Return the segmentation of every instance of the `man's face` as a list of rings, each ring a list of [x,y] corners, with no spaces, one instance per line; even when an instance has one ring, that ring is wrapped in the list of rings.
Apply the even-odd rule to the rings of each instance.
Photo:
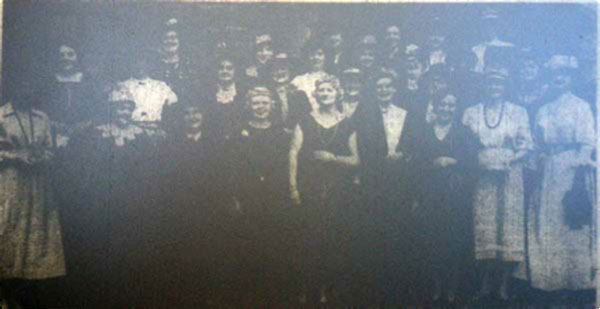
[[[185,125],[185,126],[188,131],[197,131],[202,125],[203,116],[202,115],[197,107],[189,107],[185,109],[184,119]]]
[[[386,29],[384,40],[390,48],[394,48],[399,47],[401,39],[400,29],[396,26],[391,26]]]
[[[288,82],[290,78],[290,72],[289,68],[285,65],[281,64],[277,64],[273,69],[272,73],[272,77],[273,81],[277,84],[284,84]]]
[[[61,68],[66,71],[72,70],[75,66],[76,63],[78,59],[75,49],[66,45],[62,45],[59,49],[59,59]]]
[[[344,91],[344,94],[349,97],[356,97],[360,95],[360,92],[362,87],[362,83],[359,77],[354,75],[352,76],[348,76],[344,78],[342,82],[342,86]]]
[[[434,34],[429,37],[429,44],[432,49],[436,49],[441,47],[444,44],[445,40],[445,36],[444,36],[440,34]]]
[[[377,99],[381,102],[391,102],[396,92],[396,89],[391,78],[385,77],[377,80],[376,85],[376,95]]]
[[[361,52],[359,56],[359,62],[363,68],[370,68],[374,65],[375,61],[375,50],[371,48],[364,48]]]
[[[258,46],[257,45],[256,57],[257,61],[262,64],[266,63],[273,58],[274,54],[274,52],[271,45],[269,44],[262,44]]]
[[[219,65],[217,73],[217,77],[220,81],[225,82],[232,82],[235,74],[235,70],[234,66],[232,62],[228,60],[223,60]]]
[[[340,49],[343,43],[343,38],[341,33],[336,33],[329,36],[329,43],[331,47],[335,50]]]
[[[165,33],[163,37],[163,50],[166,52],[174,53],[178,51],[179,47],[179,40],[177,32],[173,30],[170,30]]]

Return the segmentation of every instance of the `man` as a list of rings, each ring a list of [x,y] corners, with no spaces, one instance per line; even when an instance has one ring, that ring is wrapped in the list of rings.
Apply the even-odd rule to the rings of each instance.
[[[282,122],[286,130],[287,131],[291,132],[297,123],[302,117],[310,112],[311,108],[308,98],[304,92],[298,90],[291,83],[291,64],[287,54],[285,53],[279,53],[273,59],[270,66],[270,73],[276,95],[275,96],[279,104],[278,109],[279,114],[277,116]]]

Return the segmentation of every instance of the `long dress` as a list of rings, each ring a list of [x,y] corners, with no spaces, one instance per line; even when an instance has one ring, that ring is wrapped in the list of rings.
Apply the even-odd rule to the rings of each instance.
[[[0,279],[43,279],[64,276],[66,272],[58,207],[54,202],[50,183],[48,165],[43,162],[33,166],[26,166],[19,162],[5,159],[0,165],[0,244]],[[35,110],[28,112],[16,112],[13,108],[12,102],[0,107],[0,124],[2,131],[2,157],[29,147],[39,150],[50,150],[53,145],[49,120],[45,113]]]
[[[475,240],[474,244],[475,256],[476,260],[496,259],[509,262],[522,262],[525,257],[525,237],[524,220],[525,212],[522,163],[514,162],[505,170],[498,171],[483,168],[479,169],[473,195],[474,225],[474,232]],[[468,127],[477,138],[479,143],[478,157],[486,154],[497,155],[496,159],[503,159],[502,152],[510,154],[522,150],[532,150],[533,143],[529,128],[528,115],[526,109],[505,101],[503,109],[503,115],[495,127],[488,124],[485,117],[483,104],[477,104],[466,109],[463,116],[463,124]]]
[[[576,171],[574,164],[577,159],[577,149],[581,146],[595,147],[594,119],[589,103],[567,92],[555,100],[541,107],[536,116],[535,129],[539,150],[547,156],[540,164],[541,182],[534,193],[533,202],[529,211],[528,229],[529,251],[529,272],[531,285],[536,288],[549,291],[563,289],[577,290],[594,288],[595,248],[595,238],[593,228],[588,224],[579,229],[572,229],[565,223],[563,201],[566,194],[573,187]]]
[[[421,224],[422,238],[426,243],[426,253],[424,261],[426,261],[429,269],[447,274],[451,267],[458,267],[460,262],[469,257],[468,250],[472,235],[470,227],[472,210],[470,197],[471,189],[471,170],[474,157],[473,150],[473,137],[469,131],[459,123],[453,123],[445,137],[440,140],[435,134],[433,125],[429,124],[421,131],[416,159],[419,163],[419,178],[423,204],[417,209]],[[449,157],[458,160],[456,164],[445,167],[434,167],[434,160],[440,157]]]
[[[232,192],[240,204],[241,208],[231,235],[239,245],[237,254],[239,269],[236,274],[241,279],[244,288],[260,293],[256,295],[264,300],[276,296],[273,292],[284,290],[284,286],[291,283],[289,273],[292,247],[294,240],[290,238],[294,226],[287,197],[288,187],[288,172],[289,136],[281,126],[274,125],[265,129],[258,129],[246,124],[236,131],[232,137],[228,146],[231,161],[229,173]]]
[[[347,208],[349,204],[348,198],[351,196],[352,184],[354,173],[353,169],[341,166],[334,163],[317,161],[312,154],[316,151],[327,151],[337,156],[350,156],[349,139],[353,132],[349,119],[343,119],[335,125],[329,128],[322,127],[311,114],[301,121],[299,125],[303,133],[303,142],[298,161],[298,187],[302,201],[303,219],[303,234],[305,249],[303,255],[305,273],[310,280],[317,280],[310,286],[318,286],[336,278],[344,272],[344,267],[348,265],[347,255],[349,242],[346,221]]]
[[[144,210],[153,209],[145,181],[156,181],[145,174],[149,160],[149,138],[143,129],[133,124],[122,130],[111,124],[103,124],[80,132],[71,139],[56,178],[60,183],[64,200],[70,203],[63,209],[62,214],[67,224],[65,228],[69,261],[68,265],[71,272],[68,282],[73,291],[85,286],[85,292],[80,292],[75,301],[79,307],[87,307],[135,304],[139,299],[139,289],[148,286],[133,275],[140,270],[130,266],[143,267],[139,262],[141,258],[148,259],[148,251],[141,250],[140,239],[146,239],[149,243],[153,236],[139,221],[148,219],[150,213]],[[127,285],[129,290],[127,297],[119,292]],[[148,209],[140,209],[142,205],[147,205]],[[148,198],[144,202],[140,198]]]

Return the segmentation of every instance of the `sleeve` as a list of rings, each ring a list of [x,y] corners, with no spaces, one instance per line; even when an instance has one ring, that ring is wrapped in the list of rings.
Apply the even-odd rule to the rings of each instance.
[[[462,121],[461,121],[463,125],[464,126],[472,132],[475,133],[475,130],[474,130],[476,122],[473,108],[467,108],[464,112],[462,117]]]
[[[165,94],[165,104],[168,106],[174,104],[178,102],[178,98],[175,92],[165,83],[163,83],[164,90]]]
[[[514,146],[517,151],[524,150],[529,151],[533,149],[533,140],[530,129],[529,121],[529,117],[525,109],[517,106],[515,114],[516,114],[517,130],[515,138],[515,142]]]
[[[575,132],[575,143],[582,144],[588,146],[595,147],[595,137],[594,120],[592,111],[588,103],[582,100],[582,103],[578,109],[577,113],[577,117]]]

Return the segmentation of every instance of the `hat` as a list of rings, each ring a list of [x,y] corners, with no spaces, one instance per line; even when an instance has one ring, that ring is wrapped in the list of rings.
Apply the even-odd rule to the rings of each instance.
[[[256,85],[248,90],[246,96],[247,99],[258,96],[267,96],[272,98],[272,94],[273,95],[271,91],[268,87],[260,85]]]
[[[361,74],[361,70],[355,67],[349,67],[351,68],[347,68],[342,71],[342,76],[355,75],[359,75]]]
[[[486,20],[494,20],[499,19],[499,15],[497,10],[491,8],[487,8],[483,10],[481,15],[481,19]]]
[[[576,57],[568,55],[554,55],[545,63],[545,67],[549,69],[555,70],[560,69],[577,69],[578,67],[578,61]]]
[[[255,44],[258,45],[270,43],[272,42],[272,38],[271,35],[267,34],[264,34],[256,36]]]
[[[504,81],[508,79],[509,75],[508,71],[506,68],[498,67],[490,67],[488,66],[485,71],[485,75],[486,79],[499,79]]]
[[[376,81],[383,78],[389,78],[395,81],[396,80],[398,79],[398,75],[397,74],[394,70],[387,68],[381,68],[381,69],[377,71],[375,75],[373,80]]]

